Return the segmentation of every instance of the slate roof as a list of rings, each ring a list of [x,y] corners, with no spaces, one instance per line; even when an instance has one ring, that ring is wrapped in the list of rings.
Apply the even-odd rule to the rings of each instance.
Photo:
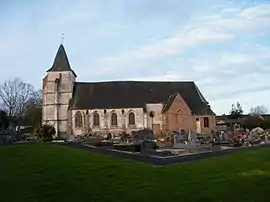
[[[169,110],[170,107],[178,94],[179,93],[173,93],[175,94],[170,95],[166,103],[164,103],[163,107],[161,112],[164,113]]]
[[[73,90],[73,97],[70,101],[69,109],[99,109],[122,108],[145,108],[146,103],[162,103],[166,104],[169,98],[172,94],[179,93],[185,101],[191,110],[193,114],[203,115],[214,114],[213,112],[195,84],[194,82],[159,82],[137,81],[111,81],[109,82],[97,82],[93,83],[75,82]]]
[[[58,71],[58,72],[61,71],[72,71],[75,76],[77,77],[76,73],[71,69],[67,55],[64,47],[63,44],[61,44],[57,52],[56,56],[54,60],[54,62],[51,68],[47,70],[47,72]]]

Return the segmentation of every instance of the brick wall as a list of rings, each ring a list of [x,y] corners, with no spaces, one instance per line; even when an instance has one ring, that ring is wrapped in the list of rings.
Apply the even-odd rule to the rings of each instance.
[[[210,134],[212,130],[216,130],[216,116],[214,115],[207,115],[203,116],[194,116],[195,122],[197,118],[198,120],[199,118],[201,129],[201,133],[204,134]],[[208,118],[208,123],[207,125],[207,120],[204,119],[207,118]],[[206,124],[205,122],[206,120]]]
[[[180,95],[178,94],[175,98],[169,109],[163,114],[163,131],[166,132],[179,131],[180,128],[185,130],[185,131],[189,130],[205,134],[210,132],[215,129],[216,124],[215,115],[211,115],[201,116],[192,115],[191,111],[188,106]],[[208,124],[204,125],[204,117],[208,117]]]
[[[181,96],[178,94],[175,98],[169,109],[165,112],[164,117],[165,121],[164,130],[167,132],[178,131],[180,127],[181,128],[185,130],[191,129],[192,130],[196,130],[196,125],[194,121],[194,119],[191,113],[191,111]]]

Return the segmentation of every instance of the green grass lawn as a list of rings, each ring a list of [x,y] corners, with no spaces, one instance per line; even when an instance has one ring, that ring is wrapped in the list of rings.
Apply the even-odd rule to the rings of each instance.
[[[62,146],[52,145],[22,145],[18,146],[0,147],[0,202],[29,202],[33,201],[44,202],[55,201],[62,202],[69,201],[76,202],[87,201],[91,202],[96,201],[131,201],[142,202],[161,201],[165,202],[178,201],[208,201],[231,201],[229,202],[252,201],[260,202],[265,201],[270,201],[270,148],[260,149],[192,163],[188,163],[166,167],[156,167],[146,164],[129,161],[125,161],[106,156],[91,153]]]

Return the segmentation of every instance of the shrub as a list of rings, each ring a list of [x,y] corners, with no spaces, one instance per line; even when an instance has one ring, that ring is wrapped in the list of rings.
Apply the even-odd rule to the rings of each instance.
[[[257,116],[250,116],[245,119],[243,123],[243,127],[248,129],[250,130],[257,127],[261,127],[262,129],[266,129],[270,128],[270,120],[269,118],[263,119],[262,119]]]
[[[54,133],[55,135],[55,128],[53,126],[46,124],[45,125],[41,125],[37,126],[34,130],[34,133],[38,138],[43,140],[44,141],[51,141],[53,138]]]
[[[3,129],[8,129],[9,125],[9,119],[5,111],[4,111],[0,109],[0,131],[3,127]]]

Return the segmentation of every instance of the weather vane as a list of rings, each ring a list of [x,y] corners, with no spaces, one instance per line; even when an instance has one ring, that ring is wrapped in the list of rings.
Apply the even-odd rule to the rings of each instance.
[[[62,41],[62,45],[64,42],[64,34],[63,32],[61,37]]]

